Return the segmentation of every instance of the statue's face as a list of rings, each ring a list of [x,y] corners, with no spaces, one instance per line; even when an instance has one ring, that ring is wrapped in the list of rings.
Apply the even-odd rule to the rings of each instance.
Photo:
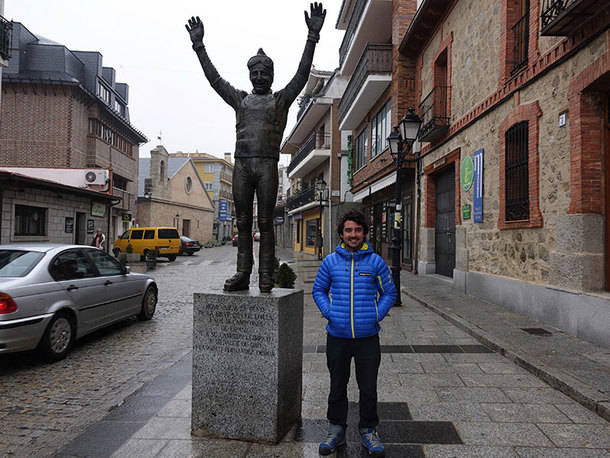
[[[267,94],[270,90],[271,86],[273,82],[273,72],[261,65],[255,65],[250,71],[250,80],[253,86],[255,94]]]

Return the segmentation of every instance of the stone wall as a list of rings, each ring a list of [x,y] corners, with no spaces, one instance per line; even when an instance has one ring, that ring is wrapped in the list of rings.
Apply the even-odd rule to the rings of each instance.
[[[463,221],[465,247],[470,271],[504,276],[522,280],[567,287],[585,287],[585,282],[575,282],[567,276],[555,273],[551,254],[558,249],[558,220],[567,214],[570,201],[570,114],[566,126],[559,128],[558,115],[568,109],[568,90],[571,79],[607,51],[606,37],[602,36],[594,40],[573,57],[565,61],[476,119],[440,146],[429,151],[423,161],[424,168],[457,148],[461,148],[461,157],[470,156],[478,149],[484,148],[484,223],[473,223],[472,219]],[[540,166],[539,179],[539,204],[543,225],[539,228],[498,229],[500,182],[499,154],[502,140],[497,128],[516,108],[537,101],[542,115],[538,119],[538,150],[530,148],[530,154],[537,154]],[[452,76],[453,95],[452,113],[467,113],[476,101],[466,94],[479,93],[481,98],[486,97],[497,83],[498,72],[479,71],[489,59],[497,60],[499,48],[487,47],[490,57],[474,49],[476,70],[470,78]],[[473,55],[472,41],[458,38],[463,31],[456,29],[461,22],[455,19],[454,39],[452,45],[454,73],[464,66],[456,64],[460,56]],[[423,84],[430,79],[432,61],[429,57],[439,44],[434,39],[424,53]],[[434,250],[430,248],[433,238],[427,237],[429,243],[420,245],[420,261],[434,263]],[[468,191],[460,191],[461,204],[473,204],[473,188]],[[587,236],[600,239],[592,245],[602,246],[603,231]],[[462,9],[459,5],[469,6],[471,2],[459,2],[449,19]],[[586,287],[595,289],[601,287],[588,282]],[[453,23],[449,20],[444,28],[446,34],[450,31],[447,25]],[[486,82],[486,78],[497,79],[492,83]],[[430,197],[423,192],[424,203]],[[468,29],[463,23],[459,28]],[[424,182],[421,190],[427,189]]]

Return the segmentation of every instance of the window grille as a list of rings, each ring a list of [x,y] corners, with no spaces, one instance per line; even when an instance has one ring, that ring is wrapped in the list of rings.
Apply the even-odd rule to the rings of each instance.
[[[528,145],[528,122],[524,121],[514,125],[505,134],[505,203],[506,207],[505,216],[505,221],[517,221],[529,219],[529,173],[528,162],[529,158]]]
[[[523,6],[523,15],[515,24],[511,29],[512,30],[514,43],[513,48],[513,66],[511,71],[511,75],[517,72],[523,67],[527,66],[528,58],[529,30],[529,0],[525,0]]]

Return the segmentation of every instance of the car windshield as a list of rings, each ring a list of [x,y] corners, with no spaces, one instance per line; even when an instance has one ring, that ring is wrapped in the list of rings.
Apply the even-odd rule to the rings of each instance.
[[[14,250],[0,250],[0,277],[24,277],[40,260],[44,255],[44,253],[32,251]]]
[[[181,240],[187,242],[192,241],[192,239],[189,239],[191,238],[185,236],[181,236]]]

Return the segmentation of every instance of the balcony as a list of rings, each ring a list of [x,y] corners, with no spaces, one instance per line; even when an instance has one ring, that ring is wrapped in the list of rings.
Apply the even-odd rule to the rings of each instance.
[[[287,199],[286,208],[288,212],[301,207],[305,205],[316,201],[316,194],[315,189],[313,186],[300,192],[294,196]]]
[[[302,144],[300,148],[294,156],[287,170],[288,177],[292,179],[301,177],[307,174],[324,162],[330,158],[330,135],[318,133],[314,133]]]
[[[135,195],[130,193],[125,190],[120,189],[113,186],[112,191],[112,195],[116,197],[120,197],[121,201],[115,208],[128,211],[135,211],[135,199],[136,201]]]
[[[541,18],[541,35],[548,36],[568,36],[577,30],[588,20],[599,13],[608,6],[607,0],[543,0]]]
[[[339,50],[339,61],[342,75],[350,75],[357,63],[358,58],[362,49],[369,43],[381,43],[391,41],[392,19],[392,0],[356,0],[356,3],[352,11],[346,31]]]
[[[339,105],[338,114],[340,130],[351,130],[357,127],[371,108],[390,84],[392,76],[392,44],[375,44],[369,43],[362,54],[354,72],[349,82]]]
[[[0,16],[0,57],[5,60],[9,60],[11,56],[10,53],[10,46],[12,34],[12,22],[6,20],[4,17]]]
[[[419,140],[423,142],[433,142],[445,135],[449,127],[448,104],[449,86],[437,86],[425,97],[419,107],[422,119],[419,135]]]

